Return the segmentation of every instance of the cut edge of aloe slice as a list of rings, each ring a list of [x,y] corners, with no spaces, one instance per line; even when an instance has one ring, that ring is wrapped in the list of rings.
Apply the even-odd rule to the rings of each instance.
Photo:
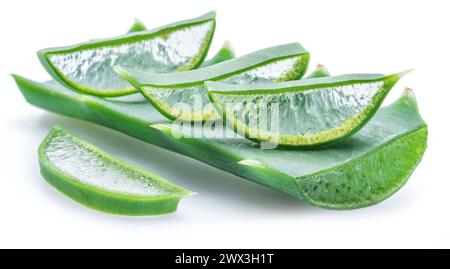
[[[177,71],[184,71],[197,68],[204,60],[211,44],[215,29],[216,23],[215,24],[216,11],[211,11],[199,17],[174,23],[154,29],[150,30],[132,32],[119,36],[111,38],[92,40],[87,42],[69,46],[48,48],[37,51],[38,58],[43,66],[52,78],[70,89],[97,96],[113,97],[126,95],[137,92],[136,88],[131,87],[120,89],[97,89],[79,84],[66,77],[60,70],[50,62],[49,55],[65,54],[79,51],[87,49],[92,49],[101,48],[105,46],[115,46],[127,44],[152,38],[159,35],[166,35],[177,30],[194,26],[210,21],[211,23],[211,29],[206,33],[203,41],[198,50],[198,53],[185,64],[179,67]]]
[[[364,126],[371,118],[378,109],[389,92],[401,77],[410,72],[411,70],[410,70],[386,76],[377,74],[353,74],[330,77],[313,78],[296,81],[292,81],[275,84],[233,85],[218,82],[206,81],[205,85],[210,100],[226,125],[234,131],[244,135],[248,139],[258,143],[265,142],[275,143],[278,146],[286,147],[309,148],[319,147],[336,142],[352,135]],[[222,104],[217,96],[224,95],[276,95],[306,91],[313,91],[323,88],[329,88],[362,83],[372,83],[375,82],[383,82],[383,85],[378,88],[375,94],[371,97],[371,101],[360,111],[344,121],[338,126],[311,134],[307,134],[299,135],[295,134],[281,135],[268,132],[260,132],[257,128],[253,128],[232,116],[229,116],[225,108],[227,104]]]
[[[160,100],[144,87],[154,87],[159,89],[178,90],[182,91],[184,87],[196,86],[203,87],[203,82],[209,80],[227,79],[237,75],[282,61],[297,58],[291,69],[284,71],[276,81],[281,81],[301,78],[306,71],[309,61],[309,53],[298,43],[291,43],[263,49],[243,56],[216,64],[211,66],[179,73],[154,74],[116,66],[112,67],[120,76],[129,81],[131,85],[138,89],[145,98],[162,114],[170,120],[203,121],[221,119],[212,108],[211,113],[207,113],[194,111],[190,113],[185,117],[179,113],[174,112],[171,106]],[[207,94],[205,91],[205,97],[207,100]]]
[[[41,173],[48,183],[70,198],[90,208],[112,214],[123,215],[156,215],[170,213],[176,211],[180,198],[195,194],[162,178],[157,175],[141,169],[127,162],[118,159],[101,149],[69,133],[61,127],[55,125],[41,144],[38,151]],[[99,169],[99,176],[108,175],[112,178],[95,179],[94,169]],[[138,183],[119,186],[128,180],[142,180]],[[150,188],[156,187],[161,189],[156,193],[148,193]],[[106,182],[115,188],[104,186],[100,186],[100,182]],[[134,190],[129,193],[116,189],[126,189],[127,187]],[[83,169],[88,169],[86,178],[82,178]],[[81,158],[84,162],[77,165],[77,157]],[[74,151],[72,157],[68,157],[68,151]],[[82,154],[87,154],[83,160]],[[73,158],[69,164],[68,158]],[[121,179],[121,174],[126,177]],[[97,180],[96,185],[92,182]],[[144,185],[147,183],[153,186]]]
[[[316,206],[329,209],[353,209],[365,207],[376,204],[388,198],[398,191],[406,183],[421,160],[427,147],[428,129],[427,125],[423,124],[415,129],[382,144],[361,156],[347,161],[331,168],[297,178],[298,189],[306,201]],[[383,109],[387,110],[401,107],[406,111],[411,109],[417,112],[417,116],[421,118],[418,112],[418,107],[415,95],[411,89],[407,88],[396,102]]]

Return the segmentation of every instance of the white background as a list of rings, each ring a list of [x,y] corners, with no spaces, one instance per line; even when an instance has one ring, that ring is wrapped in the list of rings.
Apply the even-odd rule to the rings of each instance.
[[[0,159],[0,247],[78,247],[217,248],[398,247],[450,247],[449,119],[450,111],[449,62],[449,43],[450,7],[447,1],[281,1],[199,1],[131,1],[0,1],[0,100],[1,120]],[[51,46],[69,45],[94,38],[114,36],[126,31],[136,16],[151,28],[172,22],[197,16],[213,9],[217,9],[217,29],[212,50],[216,50],[225,39],[230,39],[239,55],[273,45],[298,41],[312,53],[311,68],[317,63],[325,64],[333,74],[356,72],[392,73],[411,68],[416,70],[402,79],[391,93],[386,104],[398,97],[405,86],[413,88],[417,95],[422,115],[429,125],[429,147],[422,161],[404,188],[391,198],[376,206],[350,211],[331,211],[312,207],[287,196],[192,160],[141,142],[111,130],[37,109],[26,103],[8,73],[16,73],[37,80],[47,80],[49,76],[40,65],[35,54],[38,49]],[[199,194],[182,200],[176,213],[164,216],[139,218],[111,216],[82,207],[49,186],[40,176],[36,151],[40,142],[54,124],[62,125],[72,132],[120,157],[152,171]]]

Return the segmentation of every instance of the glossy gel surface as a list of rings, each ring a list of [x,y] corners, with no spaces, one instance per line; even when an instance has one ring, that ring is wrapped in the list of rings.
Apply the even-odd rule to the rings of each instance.
[[[46,158],[60,171],[83,183],[109,191],[119,193],[135,195],[154,195],[174,191],[169,188],[160,184],[153,179],[141,173],[132,170],[106,158],[100,153],[82,144],[71,136],[67,135],[62,132],[58,132],[57,134],[52,136],[47,145],[45,152]]]

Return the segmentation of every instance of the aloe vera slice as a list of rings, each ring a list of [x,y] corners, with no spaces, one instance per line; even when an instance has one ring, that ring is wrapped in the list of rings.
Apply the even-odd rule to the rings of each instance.
[[[154,174],[142,170],[121,160],[117,159],[100,149],[70,134],[60,127],[54,127],[47,136],[39,148],[39,157],[42,176],[54,187],[72,199],[88,207],[109,213],[125,215],[155,215],[175,212],[181,198],[192,193],[167,181]]]
[[[40,83],[18,76],[14,76],[19,89],[30,104],[57,113],[86,120],[106,126],[144,141],[193,158],[242,177],[285,193],[314,205],[336,209],[349,209],[367,206],[378,203],[396,192],[408,179],[420,161],[425,150],[427,141],[427,126],[420,116],[415,98],[411,92],[407,92],[393,104],[379,110],[371,120],[357,133],[344,141],[316,150],[296,150],[284,149],[260,150],[257,144],[243,138],[228,139],[224,138],[215,138],[205,133],[201,139],[186,137],[177,138],[172,131],[173,127],[161,114],[144,102],[134,103],[114,101],[75,93],[53,82]]]
[[[150,72],[164,72],[183,71],[195,68],[202,63],[208,51],[215,30],[215,12],[211,12],[197,18],[168,25],[153,30],[136,32],[114,38],[98,40],[67,47],[45,49],[38,52],[38,57],[45,68],[55,80],[72,89],[90,94],[102,96],[120,96],[136,92],[137,91],[111,69],[113,65],[120,65]]]
[[[146,99],[164,115],[171,120],[202,121],[220,119],[214,108],[209,102],[207,93],[204,88],[204,81],[220,81],[233,84],[246,83],[254,84],[267,82],[284,81],[301,78],[306,70],[309,59],[309,53],[297,43],[293,43],[264,49],[241,57],[208,67],[179,73],[165,74],[152,74],[120,67],[114,67],[114,70],[127,80],[144,95]]]
[[[390,90],[404,73],[388,75],[357,74],[300,80],[275,84],[243,85],[234,85],[216,82],[205,82],[211,101],[227,125],[247,138],[257,142],[270,142],[276,145],[291,147],[313,147],[331,143],[352,135],[364,125],[375,113]]]

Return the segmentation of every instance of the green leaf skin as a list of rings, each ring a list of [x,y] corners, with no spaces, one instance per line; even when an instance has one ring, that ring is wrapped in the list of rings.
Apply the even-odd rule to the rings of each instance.
[[[70,134],[60,127],[54,127],[43,141],[38,152],[42,176],[54,187],[72,199],[90,208],[113,214],[136,216],[137,215],[157,215],[170,213],[176,211],[180,199],[192,193],[163,179],[156,175],[142,170],[137,167],[116,158],[102,150]],[[127,185],[118,187],[120,190],[103,185],[99,186],[98,182],[115,186],[120,175],[125,178],[122,183]],[[114,173],[115,177],[104,179],[96,179],[95,173],[98,168],[99,175],[104,174],[107,169],[109,173]],[[84,171],[89,179],[76,177],[73,173],[82,174]],[[74,156],[70,161],[61,157],[68,158],[69,155]],[[130,185],[135,188],[127,194]],[[77,162],[77,157],[83,159],[82,163]],[[86,167],[86,172],[78,167]],[[78,157],[76,153],[84,156]]]
[[[220,63],[229,60],[234,59],[236,56],[234,49],[231,43],[227,39],[223,44],[222,46],[217,53],[210,58],[204,61],[200,66],[200,68],[206,67]]]
[[[109,127],[144,141],[193,158],[242,177],[285,193],[317,206],[335,209],[349,209],[367,206],[378,203],[396,192],[407,180],[421,159],[426,147],[427,139],[427,126],[420,116],[413,93],[407,92],[393,104],[380,109],[371,120],[355,135],[339,143],[317,150],[293,150],[283,149],[261,150],[257,144],[242,138],[228,139],[203,138],[199,139],[184,137],[178,139],[173,136],[171,124],[154,109],[148,106],[147,102],[130,103],[106,100],[101,98],[75,93],[55,83],[40,83],[18,76],[13,76],[27,101],[33,105],[57,113],[85,120]],[[351,192],[343,193],[335,183],[346,184],[344,188],[351,187]],[[328,196],[331,187],[337,188],[339,192],[334,189]]]
[[[386,76],[371,74],[356,74],[308,79],[273,84],[234,85],[218,82],[206,81],[205,85],[211,102],[222,117],[224,124],[249,139],[256,142],[272,142],[284,147],[310,148],[319,147],[336,142],[352,135],[365,125],[377,110],[391,89],[406,72]],[[279,130],[260,130],[256,123],[252,124],[250,120],[260,117],[256,112],[263,108],[267,109],[267,122],[273,121],[272,114],[278,122]],[[278,104],[279,114],[284,116],[278,116],[267,108],[274,103]],[[239,104],[239,109],[233,113],[233,107],[228,104]],[[249,109],[253,104],[257,109]]]
[[[306,71],[309,61],[309,54],[299,43],[291,43],[263,49],[240,57],[207,67],[199,69],[178,73],[154,74],[115,66],[114,70],[125,79],[129,81],[131,85],[138,89],[146,99],[164,115],[169,119],[173,120],[180,119],[186,121],[203,121],[221,119],[208,99],[208,94],[204,88],[204,81],[220,81],[233,84],[246,83],[254,84],[287,81],[301,78]],[[185,112],[175,107],[180,103],[188,105],[190,110]],[[202,106],[195,106],[197,99]]]
[[[38,57],[44,67],[54,80],[71,89],[93,95],[110,97],[126,95],[137,92],[135,88],[131,87],[116,74],[111,69],[113,65],[121,63],[134,68],[154,72],[164,72],[183,71],[197,68],[203,61],[209,49],[215,31],[215,12],[210,12],[200,17],[175,23],[151,30],[135,32],[113,38],[97,40],[66,47],[44,49],[38,52]],[[150,58],[150,54],[157,53],[153,50],[145,49],[152,44],[159,49],[158,53],[158,61],[143,60],[145,56]],[[191,38],[186,38],[184,32],[193,30],[203,31],[196,41]],[[195,46],[195,53],[191,55],[193,48],[189,49],[189,46]],[[144,44],[150,41],[159,43]],[[170,40],[172,43],[163,43]],[[183,52],[190,53],[184,56]],[[175,39],[180,40],[171,40],[172,36]],[[69,60],[71,65],[66,64]],[[187,36],[196,36],[191,34]]]

